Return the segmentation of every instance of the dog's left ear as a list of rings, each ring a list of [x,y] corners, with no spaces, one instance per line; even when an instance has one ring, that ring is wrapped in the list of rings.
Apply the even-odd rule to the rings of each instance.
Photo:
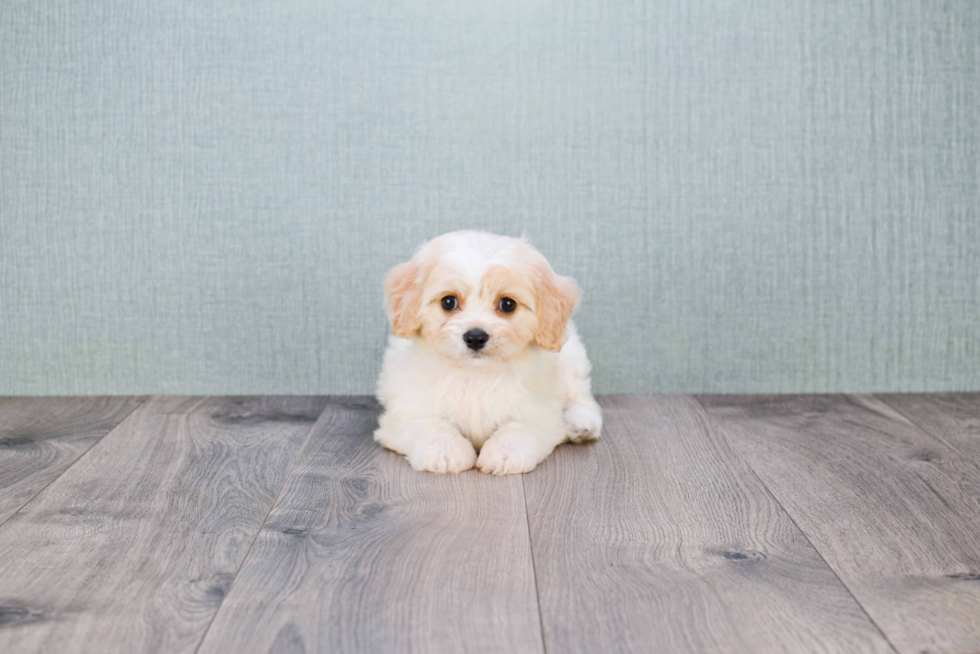
[[[579,288],[573,279],[556,275],[548,264],[544,263],[539,269],[536,313],[539,324],[534,339],[540,347],[552,351],[559,351],[565,342],[565,327],[572,313],[579,303]]]
[[[422,271],[421,266],[414,260],[399,265],[392,269],[386,277],[384,306],[395,336],[402,338],[410,338],[418,331],[421,325],[420,318],[422,283],[421,277]]]

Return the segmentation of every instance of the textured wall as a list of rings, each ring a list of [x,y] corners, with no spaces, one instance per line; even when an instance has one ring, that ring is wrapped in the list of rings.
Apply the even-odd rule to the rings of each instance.
[[[464,226],[530,236],[560,272],[576,276],[586,293],[577,321],[593,357],[600,392],[907,390],[980,390],[980,4],[974,0],[776,2],[772,0],[609,2],[598,0],[227,1],[2,0],[0,15],[0,394],[90,393],[371,392],[387,329],[380,306],[382,274],[423,238]]]

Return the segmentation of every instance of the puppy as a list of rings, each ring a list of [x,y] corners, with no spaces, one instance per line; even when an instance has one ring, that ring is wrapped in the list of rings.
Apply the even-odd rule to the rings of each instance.
[[[392,268],[385,282],[385,307],[394,335],[389,340],[378,384],[378,398],[385,409],[374,437],[383,446],[404,455],[415,470],[454,474],[475,467],[495,475],[529,473],[564,440],[577,442],[599,438],[602,423],[601,410],[591,394],[590,360],[570,318],[580,298],[575,281],[556,275],[545,258],[526,241],[471,230],[445,234],[420,246],[411,261]]]

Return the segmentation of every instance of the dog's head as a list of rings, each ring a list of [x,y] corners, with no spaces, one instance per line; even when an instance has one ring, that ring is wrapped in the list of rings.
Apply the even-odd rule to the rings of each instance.
[[[547,350],[559,351],[564,341],[566,323],[578,303],[579,293],[574,280],[556,275],[545,258],[526,241],[474,231],[462,231],[446,234],[424,244],[409,262],[398,265],[388,273],[385,286],[385,307],[395,335],[404,339],[418,335],[434,350],[444,356],[462,362],[508,361],[524,353],[532,343]]]

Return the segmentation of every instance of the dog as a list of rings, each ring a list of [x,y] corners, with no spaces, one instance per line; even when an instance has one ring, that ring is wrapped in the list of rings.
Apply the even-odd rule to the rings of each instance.
[[[558,276],[542,254],[527,241],[478,231],[459,231],[443,235],[423,244],[409,261],[393,268],[386,277],[384,306],[392,328],[377,387],[377,396],[384,409],[373,437],[384,447],[403,455],[415,470],[455,474],[476,467],[483,472],[496,475],[529,473],[563,441],[580,442],[599,438],[602,427],[602,411],[591,393],[590,360],[570,318],[579,301],[579,288],[571,278]]]

